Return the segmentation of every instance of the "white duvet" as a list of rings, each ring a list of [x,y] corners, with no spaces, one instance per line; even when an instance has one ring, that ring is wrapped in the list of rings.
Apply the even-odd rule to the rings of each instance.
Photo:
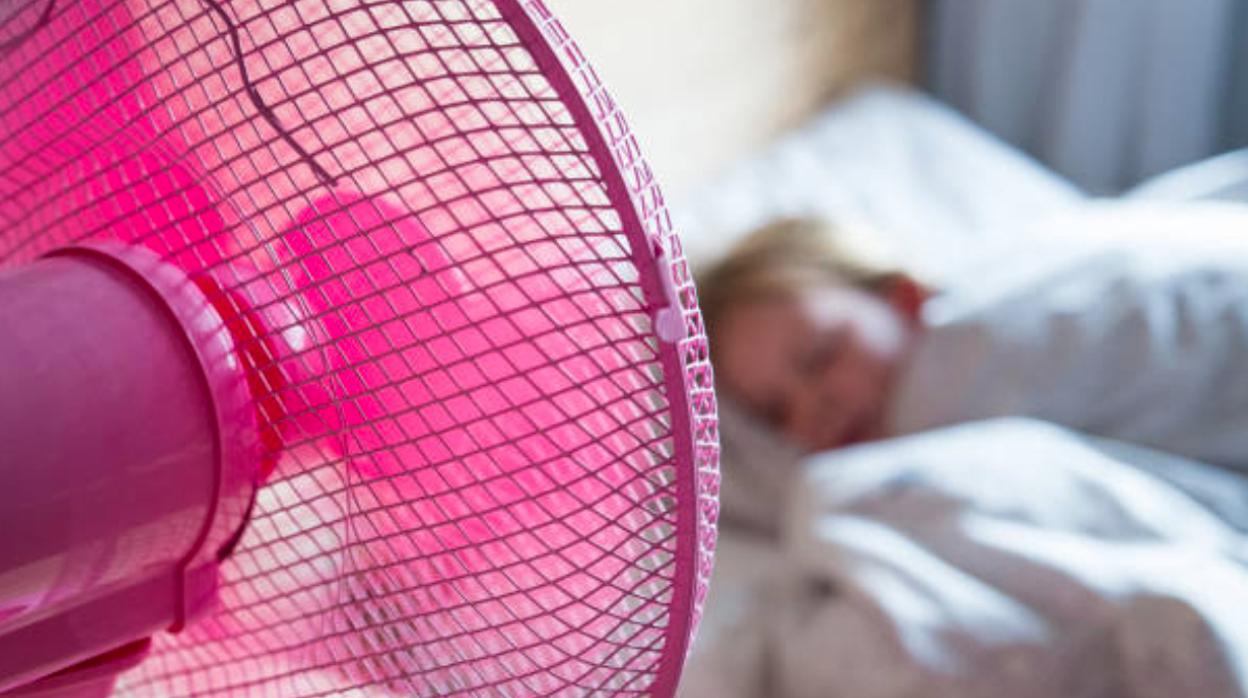
[[[903,385],[893,417],[893,430],[904,433],[985,417],[1022,415],[1248,472],[1248,206],[1167,205],[1149,206],[1103,203],[1052,220],[1006,248],[984,252],[975,269],[925,307],[925,323],[931,328]]]
[[[807,696],[954,696],[1117,697],[1242,696],[1248,689],[1248,541],[1228,520],[1158,474],[1173,470],[1212,487],[1244,487],[1223,475],[1171,456],[1083,436],[1036,420],[1006,419],[962,425],[813,460],[789,507],[783,548],[792,576],[770,593],[785,597],[768,618],[773,681],[764,695]]]

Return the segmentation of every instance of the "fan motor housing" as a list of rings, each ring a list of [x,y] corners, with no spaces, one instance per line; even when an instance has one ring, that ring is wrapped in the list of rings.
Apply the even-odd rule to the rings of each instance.
[[[140,652],[143,639],[161,630],[176,629],[214,599],[218,560],[241,530],[254,492],[257,430],[243,369],[220,316],[190,279],[146,250],[117,246],[66,247],[27,266],[0,273],[0,464],[0,692],[24,686],[38,696],[45,683],[74,684],[71,667],[83,662],[82,681],[111,684],[112,676],[89,660],[126,646]]]

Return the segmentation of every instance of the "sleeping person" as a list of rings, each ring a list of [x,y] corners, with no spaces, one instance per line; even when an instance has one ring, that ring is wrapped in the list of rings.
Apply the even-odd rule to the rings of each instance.
[[[1202,236],[1196,230],[1168,238],[1058,237],[980,260],[973,273],[935,292],[864,244],[864,236],[820,219],[783,219],[756,230],[699,277],[699,290],[719,386],[730,402],[807,452],[976,419],[1014,415],[1040,418],[1094,434],[1151,446],[1219,465],[1248,470],[1248,434],[1237,428],[1248,415],[1248,371],[1240,370],[1242,351],[1248,351],[1248,241]]]
[[[724,551],[684,695],[1027,696],[1248,696],[1248,483],[1238,471],[1248,464],[1248,244],[1194,234],[1160,238],[1056,237],[978,261],[973,272],[934,291],[854,243],[852,234],[820,220],[790,218],[754,232],[698,280],[722,398]]]
[[[849,235],[823,220],[782,219],[755,231],[699,280],[700,297],[719,384],[735,401],[770,426],[808,450],[821,450],[878,438],[886,433],[886,420],[898,375],[907,363],[923,327],[920,309],[929,292],[912,278],[865,250],[853,247]]]

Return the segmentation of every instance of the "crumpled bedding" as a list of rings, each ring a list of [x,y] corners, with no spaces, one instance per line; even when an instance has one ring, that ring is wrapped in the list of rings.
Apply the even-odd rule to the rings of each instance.
[[[1119,205],[1089,209],[1050,221],[1048,233],[985,255],[972,279],[946,288],[923,309],[927,331],[901,384],[892,417],[892,431],[904,434],[959,422],[999,416],[1024,415],[1058,423],[1080,431],[1152,447],[1207,463],[1248,471],[1248,304],[1248,205],[1224,205],[1216,218],[1202,206],[1156,208]]]
[[[1015,696],[1093,698],[1229,697],[1248,695],[1248,482],[1242,475],[1161,452],[1084,434],[1033,419],[1006,418],[972,422],[824,454],[800,464],[776,537],[735,526],[724,531],[709,610],[682,686],[681,696],[853,696],[865,698]]]
[[[973,246],[932,261],[928,277],[940,280],[944,293],[926,312],[931,331],[902,387],[892,424],[904,436],[799,461],[795,453],[727,403],[724,416],[724,527],[707,613],[682,684],[681,696],[1017,696],[1056,697],[1248,696],[1248,477],[1248,225],[1248,207],[1074,201],[1058,188],[1049,188],[1050,214],[994,232],[978,227]]]
[[[1248,543],[1243,531],[1159,474],[1175,468],[1191,475],[1202,466],[1167,454],[1086,436],[1032,419],[1002,419],[957,426],[812,459],[786,517],[783,550],[806,589],[794,592],[772,631],[777,695],[1122,697],[1239,696],[1248,692]],[[1245,488],[1232,474],[1202,469],[1206,487]],[[848,615],[871,631],[852,634]],[[822,591],[811,597],[811,580],[823,580]]]

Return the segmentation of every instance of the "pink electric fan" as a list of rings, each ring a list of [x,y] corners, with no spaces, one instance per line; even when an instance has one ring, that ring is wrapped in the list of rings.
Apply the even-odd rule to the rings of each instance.
[[[715,537],[717,474],[716,418],[707,350],[689,274],[656,186],[623,119],[574,44],[538,0],[14,0],[0,4],[0,693],[19,696],[666,695],[673,693],[704,596]]]

